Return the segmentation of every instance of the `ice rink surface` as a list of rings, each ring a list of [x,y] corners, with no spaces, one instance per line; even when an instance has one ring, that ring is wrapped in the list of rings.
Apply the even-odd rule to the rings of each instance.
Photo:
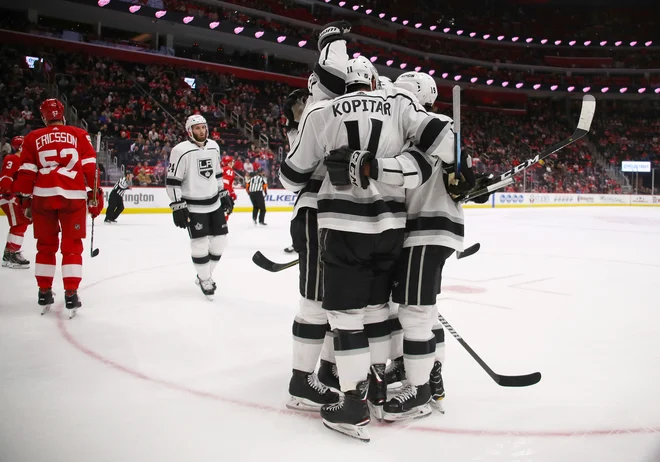
[[[101,254],[92,261],[86,239],[84,277],[80,292],[84,306],[72,321],[63,316],[63,293],[59,270],[54,288],[58,304],[47,315],[40,317],[33,271],[0,269],[0,462],[288,461],[400,461],[659,462],[660,454],[660,208],[474,209],[466,211],[466,244],[481,242],[481,252],[458,262],[453,256],[445,268],[439,311],[498,374],[543,373],[543,380],[533,387],[517,389],[498,387],[449,334],[447,340],[445,415],[436,414],[410,423],[370,424],[371,443],[365,444],[324,429],[319,416],[288,411],[285,407],[290,370],[291,324],[297,308],[297,269],[270,274],[250,262],[256,249],[280,263],[293,258],[282,250],[289,244],[288,213],[268,213],[268,227],[254,227],[249,214],[234,214],[230,221],[230,245],[215,272],[218,291],[213,303],[205,299],[195,284],[186,231],[174,227],[170,215],[123,215],[116,226],[98,223],[95,238]],[[35,248],[29,229],[23,254],[34,263]],[[7,221],[0,217],[0,234],[7,235]]]

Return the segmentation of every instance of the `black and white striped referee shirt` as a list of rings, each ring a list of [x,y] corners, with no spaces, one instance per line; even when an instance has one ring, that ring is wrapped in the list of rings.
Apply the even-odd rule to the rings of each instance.
[[[123,177],[122,176],[116,183],[113,188],[113,191],[119,195],[122,198],[124,194],[127,189],[130,189],[130,186],[127,180]]]
[[[249,181],[248,186],[248,191],[249,193],[256,192],[261,192],[264,190],[265,180],[261,175],[256,175],[251,177],[248,181]]]

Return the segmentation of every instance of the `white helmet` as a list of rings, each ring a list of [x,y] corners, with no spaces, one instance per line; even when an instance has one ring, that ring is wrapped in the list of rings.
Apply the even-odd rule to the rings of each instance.
[[[206,120],[203,116],[198,114],[195,114],[188,117],[186,121],[185,128],[188,135],[190,139],[196,141],[193,135],[192,127],[196,125],[203,124],[207,127],[207,137],[208,135],[208,125]]]
[[[311,95],[312,91],[313,86],[317,84],[318,80],[318,79],[315,73],[313,73],[309,76],[308,81],[308,90]]]
[[[378,89],[385,89],[392,88],[393,84],[392,80],[388,77],[384,76],[379,76],[378,79],[379,85]]]
[[[358,56],[360,57],[348,61],[347,69],[346,86],[354,85],[356,84],[369,85],[373,91],[377,87],[378,77],[378,72],[370,61],[365,56]]]
[[[408,90],[415,95],[423,106],[433,106],[438,94],[435,81],[429,74],[418,72],[406,72],[398,77],[394,83],[394,86]]]

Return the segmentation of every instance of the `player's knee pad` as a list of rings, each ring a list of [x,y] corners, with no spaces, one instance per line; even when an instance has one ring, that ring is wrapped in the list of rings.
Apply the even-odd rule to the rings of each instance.
[[[214,256],[221,256],[228,244],[228,239],[227,235],[221,235],[217,236],[209,236],[209,253]]]
[[[202,238],[195,238],[191,239],[190,243],[191,249],[191,255],[194,257],[204,257],[208,256],[209,252],[209,245],[207,236]]]
[[[61,244],[61,254],[69,254],[82,255],[83,249],[83,243],[82,239],[63,238]]]
[[[309,324],[326,325],[328,321],[327,311],[322,308],[322,302],[310,300],[301,297],[299,303],[299,311],[297,317],[304,322]]]
[[[364,324],[375,324],[385,322],[387,322],[390,316],[390,312],[389,303],[374,305],[368,305],[364,310]]]
[[[58,250],[59,246],[59,237],[56,235],[45,236],[37,239],[36,247],[38,252],[49,253],[55,254]]]
[[[355,310],[336,311],[330,310],[326,310],[329,323],[332,329],[336,331],[347,331],[364,330],[364,309],[357,309]]]
[[[404,337],[408,339],[427,339],[432,329],[437,316],[437,309],[435,305],[399,305],[399,320],[404,332]]]

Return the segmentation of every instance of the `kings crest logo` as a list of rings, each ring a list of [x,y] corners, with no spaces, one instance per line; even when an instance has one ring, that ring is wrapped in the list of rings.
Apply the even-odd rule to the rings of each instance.
[[[214,172],[213,164],[212,159],[198,159],[198,170],[200,175],[208,180],[213,176]]]

